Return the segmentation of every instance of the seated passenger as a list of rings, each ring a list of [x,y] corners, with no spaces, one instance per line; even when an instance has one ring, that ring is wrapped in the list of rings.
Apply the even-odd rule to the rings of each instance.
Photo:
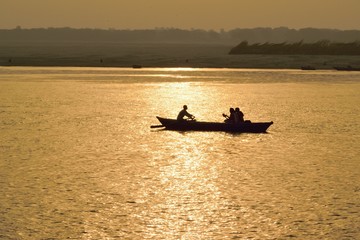
[[[239,111],[241,110],[237,107],[235,110],[234,117],[235,123],[239,123],[244,122],[244,115],[242,111]]]

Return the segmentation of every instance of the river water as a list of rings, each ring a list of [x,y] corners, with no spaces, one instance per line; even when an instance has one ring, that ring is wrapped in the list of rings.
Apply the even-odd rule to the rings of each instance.
[[[82,68],[0,67],[0,239],[360,239],[360,72],[241,69],[145,68],[141,69],[119,68]],[[155,116],[175,117],[185,103],[189,111],[202,121],[223,121],[221,114],[231,107],[240,107],[246,118],[255,121],[275,121],[266,134],[234,134],[218,132],[180,132],[151,129],[150,125],[159,125]]]

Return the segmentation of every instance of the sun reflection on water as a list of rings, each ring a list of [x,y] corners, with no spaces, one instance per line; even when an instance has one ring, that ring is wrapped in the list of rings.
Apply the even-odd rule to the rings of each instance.
[[[160,234],[167,239],[196,239],[201,238],[202,234],[206,232],[214,232],[218,226],[213,222],[216,222],[215,216],[222,203],[220,190],[216,185],[216,180],[218,177],[218,172],[216,164],[212,163],[208,155],[204,150],[202,144],[195,138],[180,138],[178,142],[174,142],[168,145],[164,151],[168,153],[167,159],[160,159],[165,162],[159,169],[159,173],[158,180],[162,190],[156,193],[156,198],[158,198],[158,204],[150,206],[150,209],[144,212],[144,219],[152,213],[157,216],[149,218],[144,231],[149,237]],[[149,196],[148,191],[145,195]]]

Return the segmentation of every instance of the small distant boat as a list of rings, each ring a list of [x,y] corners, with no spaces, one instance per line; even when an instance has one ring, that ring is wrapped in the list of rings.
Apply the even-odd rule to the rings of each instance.
[[[139,69],[143,67],[140,65],[133,65],[132,68],[137,69]]]
[[[235,124],[231,123],[217,122],[188,121],[178,121],[175,119],[162,118],[157,116],[157,118],[162,125],[151,126],[151,128],[164,127],[168,130],[187,131],[218,131],[240,133],[265,133],[268,128],[274,123],[272,122],[253,122],[247,121],[240,123]]]
[[[360,71],[360,68],[356,68],[351,66],[348,66],[344,67],[335,67],[333,68],[339,71]]]
[[[312,66],[303,66],[302,65],[301,70],[316,70],[316,68]]]

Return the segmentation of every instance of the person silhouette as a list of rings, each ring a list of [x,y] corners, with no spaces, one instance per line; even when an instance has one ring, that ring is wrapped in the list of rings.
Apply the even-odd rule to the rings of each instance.
[[[192,121],[195,117],[195,116],[187,112],[187,105],[184,105],[182,110],[179,113],[177,117],[177,120],[180,121],[185,121],[184,117],[186,116],[187,117],[191,119]]]
[[[227,119],[223,120],[227,123],[234,123],[235,119],[235,112],[234,108],[230,108],[229,110],[230,114],[230,116],[229,116],[225,114],[222,115]]]
[[[236,107],[238,108],[235,108],[234,119],[236,124],[237,123],[244,122],[244,115],[242,111],[240,111],[240,108]]]

